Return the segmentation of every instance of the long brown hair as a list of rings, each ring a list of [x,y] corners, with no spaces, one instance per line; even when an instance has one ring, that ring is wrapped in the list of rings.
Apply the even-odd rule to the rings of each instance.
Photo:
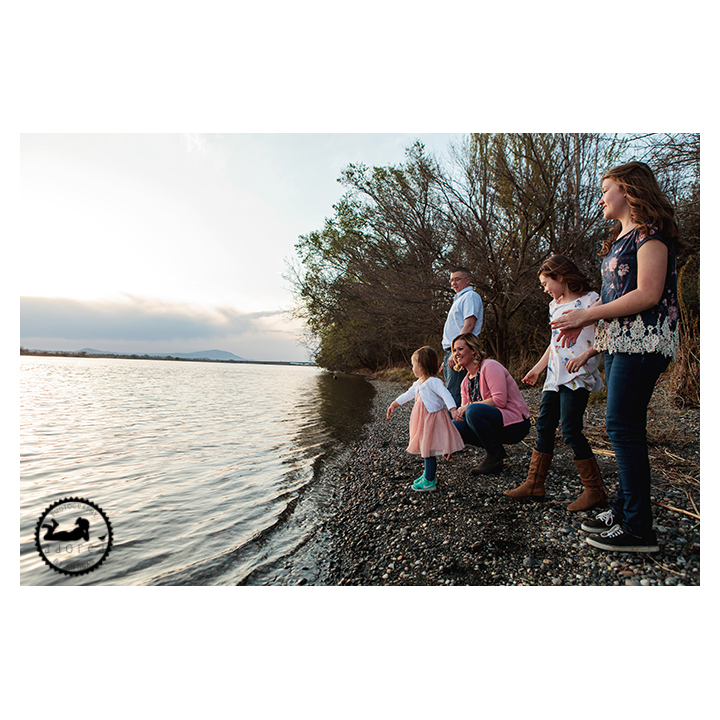
[[[566,283],[569,291],[574,294],[582,294],[587,292],[592,288],[587,278],[569,258],[561,255],[554,255],[544,261],[541,266],[537,276],[543,275],[556,280],[558,276],[562,276],[562,281]]]
[[[615,182],[626,195],[626,199],[631,209],[631,220],[639,226],[642,233],[649,234],[651,226],[655,226],[662,236],[673,244],[678,242],[678,231],[675,219],[675,212],[667,197],[660,187],[650,167],[643,162],[633,161],[610,169],[601,180],[609,179]],[[612,244],[618,236],[622,227],[622,223],[617,223],[605,240],[599,254],[602,258],[607,255]]]

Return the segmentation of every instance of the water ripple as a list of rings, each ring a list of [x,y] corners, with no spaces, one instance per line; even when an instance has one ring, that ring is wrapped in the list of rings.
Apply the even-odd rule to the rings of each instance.
[[[241,582],[253,569],[288,552],[310,530],[295,509],[317,474],[317,469],[355,436],[365,420],[372,387],[356,379],[339,382],[311,367],[97,359],[21,357],[21,584],[224,584]],[[41,562],[33,544],[36,520],[50,503],[73,495],[99,503],[111,520],[116,543],[106,563],[87,575],[74,578],[55,573]]]

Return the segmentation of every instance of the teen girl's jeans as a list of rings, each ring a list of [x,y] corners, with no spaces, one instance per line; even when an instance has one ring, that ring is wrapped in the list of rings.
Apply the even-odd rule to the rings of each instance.
[[[490,405],[479,403],[473,403],[467,407],[463,421],[453,421],[466,444],[484,447],[489,454],[503,457],[507,456],[502,445],[516,444],[528,434],[530,427],[530,421],[527,417],[523,421],[506,426],[503,425],[503,417],[499,409]]]
[[[606,428],[615,453],[619,474],[619,485],[613,512],[616,519],[631,533],[649,542],[656,542],[656,537],[652,527],[652,515],[650,493],[650,468],[646,435],[647,408],[658,378],[667,369],[670,359],[656,353],[643,354],[613,353],[605,352],[605,370],[607,391]]]
[[[589,392],[586,388],[571,389],[565,386],[560,386],[557,391],[545,391],[542,395],[540,410],[536,423],[537,435],[536,450],[552,456],[554,448],[556,429],[560,425],[564,442],[573,450],[576,460],[583,460],[591,458],[593,454],[592,450],[583,433],[583,421],[584,413],[588,403]]]

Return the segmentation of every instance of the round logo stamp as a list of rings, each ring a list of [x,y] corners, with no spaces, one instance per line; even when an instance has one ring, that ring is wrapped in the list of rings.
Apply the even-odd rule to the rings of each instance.
[[[40,555],[46,564],[57,572],[72,576],[85,574],[97,568],[106,558],[111,550],[113,538],[111,523],[101,508],[89,500],[78,498],[70,498],[57,501],[46,508],[38,520],[35,531],[35,544]]]

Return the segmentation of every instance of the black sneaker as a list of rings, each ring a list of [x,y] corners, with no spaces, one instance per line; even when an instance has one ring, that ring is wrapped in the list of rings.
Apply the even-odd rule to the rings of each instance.
[[[589,544],[597,548],[610,551],[621,552],[644,552],[648,553],[660,551],[657,542],[645,541],[641,538],[630,533],[623,529],[622,525],[616,524],[610,529],[600,533],[591,535],[586,539]]]
[[[610,509],[597,515],[594,519],[590,519],[583,522],[581,526],[582,530],[588,533],[600,533],[609,530],[612,526],[616,524],[612,509]]]

